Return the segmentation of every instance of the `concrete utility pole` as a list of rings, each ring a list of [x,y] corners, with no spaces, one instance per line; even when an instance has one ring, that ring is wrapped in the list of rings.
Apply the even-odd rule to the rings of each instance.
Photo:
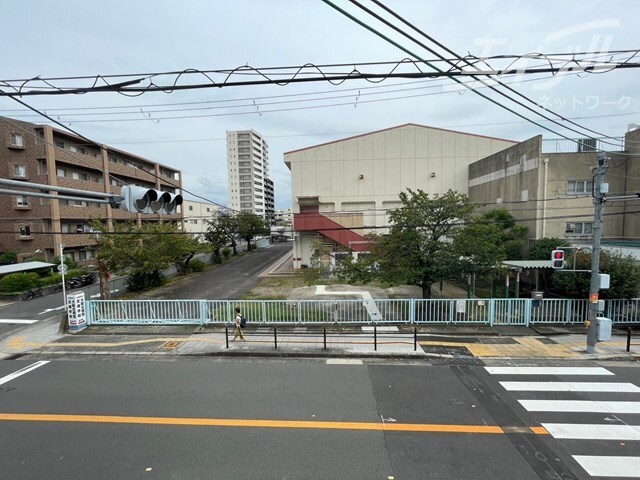
[[[606,158],[604,153],[598,153],[597,164],[594,177],[594,220],[592,230],[593,241],[592,252],[591,279],[589,301],[589,319],[590,323],[587,335],[587,353],[591,354],[595,353],[596,341],[596,333],[598,294],[600,286],[599,283],[599,262],[601,241],[602,225],[602,212],[604,204],[604,195],[608,189],[602,189],[604,176],[606,169]]]

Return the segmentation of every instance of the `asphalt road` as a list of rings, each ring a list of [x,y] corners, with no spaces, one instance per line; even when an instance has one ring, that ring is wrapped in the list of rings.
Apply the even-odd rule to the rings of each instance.
[[[170,299],[236,299],[252,289],[260,279],[256,276],[284,255],[291,251],[291,244],[279,244],[253,251],[219,267],[185,279],[177,284],[149,293],[145,298]],[[47,319],[59,315],[63,312],[63,294],[61,292],[41,297],[36,297],[28,301],[16,301],[0,307],[0,338],[27,324]],[[86,298],[99,298],[100,285],[96,283],[81,289],[68,290],[67,293],[84,292]],[[109,287],[114,297],[126,290],[124,276],[110,280]]]
[[[530,412],[517,401],[523,398],[638,400],[638,393],[512,392],[499,383],[504,380],[571,380],[639,383],[638,367],[606,368],[611,376],[537,375],[495,375],[480,367],[389,364],[337,365],[316,361],[181,359],[173,361],[53,361],[42,365],[18,360],[0,362],[0,478],[95,479],[392,479],[584,479],[591,478],[573,455],[640,456],[639,441],[563,440],[528,430],[555,419],[585,424],[606,423],[603,413]],[[623,424],[638,425],[639,414],[606,414]],[[16,378],[6,376],[30,365],[38,367]]]

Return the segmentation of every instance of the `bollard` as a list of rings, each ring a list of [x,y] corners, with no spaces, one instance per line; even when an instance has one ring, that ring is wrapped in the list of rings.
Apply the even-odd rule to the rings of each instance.
[[[628,327],[627,336],[627,342],[626,351],[629,352],[630,352],[631,338],[631,334],[632,330],[631,327]]]
[[[377,326],[374,326],[374,351],[377,351]]]
[[[414,327],[414,351],[417,351],[417,329],[418,328]]]
[[[226,346],[227,350],[229,347],[228,332],[228,328],[229,327],[225,326],[225,338]]]
[[[277,343],[277,331],[275,326],[274,328],[274,340],[275,350],[279,349],[278,348]]]
[[[327,327],[323,328],[323,340],[324,350],[327,350],[327,339],[326,332],[326,328]]]

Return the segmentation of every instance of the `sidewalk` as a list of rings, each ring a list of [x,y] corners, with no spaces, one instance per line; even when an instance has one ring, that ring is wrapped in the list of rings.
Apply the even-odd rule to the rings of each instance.
[[[326,343],[322,327],[277,327],[275,334],[273,327],[264,326],[250,327],[244,330],[246,341],[233,340],[234,328],[229,328],[226,335],[224,327],[177,326],[173,327],[152,326],[130,327],[91,327],[77,334],[64,334],[59,331],[59,321],[48,320],[22,328],[0,342],[0,359],[28,354],[57,355],[139,355],[277,357],[329,357],[419,359],[428,360],[437,358],[462,360],[521,359],[541,360],[547,359],[600,360],[612,359],[627,360],[640,360],[640,346],[632,346],[630,354],[626,352],[626,336],[614,335],[611,341],[598,343],[595,355],[586,354],[586,334],[580,331],[580,327],[570,327],[551,336],[542,335],[533,329],[521,327],[451,326],[447,325],[419,327],[415,339],[413,328],[406,326],[358,327],[326,328]]]

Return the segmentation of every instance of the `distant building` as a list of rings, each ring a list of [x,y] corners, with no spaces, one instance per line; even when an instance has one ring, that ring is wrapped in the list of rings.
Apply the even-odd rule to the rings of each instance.
[[[313,242],[320,241],[337,249],[341,246],[355,252],[366,250],[369,246],[364,235],[370,232],[382,233],[389,224],[387,211],[401,206],[398,195],[409,188],[421,189],[431,194],[442,194],[450,189],[466,193],[468,188],[469,164],[517,144],[513,141],[413,124],[403,125],[284,153],[285,163],[291,171],[292,205],[294,216],[294,269],[310,263]]]
[[[508,210],[519,222],[529,227],[529,238],[559,237],[572,244],[591,244],[594,212],[592,192],[593,184],[593,169],[597,164],[597,151],[607,151],[607,170],[604,181],[608,184],[608,196],[633,195],[640,191],[640,129],[634,129],[627,132],[624,138],[580,139],[573,141],[566,139],[547,139],[537,136],[517,144],[469,165],[469,195],[471,203],[486,204],[482,210],[501,208]],[[640,198],[622,202],[610,202],[605,204],[603,222],[603,245],[618,246],[630,249],[640,236],[640,223],[636,214],[640,207]]]
[[[9,179],[95,192],[119,194],[123,184],[136,185],[182,194],[182,176],[180,171],[121,150],[104,145],[87,144],[84,139],[47,125],[41,125],[0,117],[0,177]],[[139,223],[171,220],[182,222],[182,209],[171,215],[134,214],[89,200],[48,199],[19,195],[0,194],[1,225],[0,232],[0,252],[15,252],[20,262],[36,257],[50,261],[60,253],[60,244],[64,244],[64,254],[80,263],[94,264],[96,238],[89,225],[91,219],[99,219],[110,225],[117,221],[133,220]],[[6,187],[11,190],[35,191],[27,188]]]
[[[215,204],[189,200],[184,200],[182,207],[184,218],[184,230],[199,240],[204,240],[204,235],[207,231],[208,225],[207,220],[211,220],[215,214],[219,212],[219,206]]]
[[[274,210],[274,192],[273,183],[269,178],[268,146],[266,140],[258,133],[253,130],[244,130],[240,131],[226,131],[229,205],[232,210],[236,210],[253,213],[258,215],[270,221]]]

